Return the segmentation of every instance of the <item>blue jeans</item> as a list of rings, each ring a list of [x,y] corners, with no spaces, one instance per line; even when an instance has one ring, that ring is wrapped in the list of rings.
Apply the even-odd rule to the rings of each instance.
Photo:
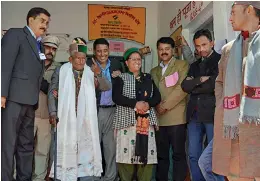
[[[210,142],[203,152],[200,158],[198,163],[200,168],[203,175],[206,180],[207,181],[223,181],[225,180],[223,176],[215,174],[212,171],[212,156],[213,144],[213,140],[210,141]]]
[[[190,168],[192,179],[194,181],[205,181],[198,164],[199,159],[203,151],[203,145],[204,147],[203,141],[204,135],[206,132],[207,139],[209,143],[212,140],[213,136],[213,132],[214,128],[213,127],[213,123],[206,123],[196,122],[196,120],[192,119],[188,124],[189,145],[188,150],[189,158]]]

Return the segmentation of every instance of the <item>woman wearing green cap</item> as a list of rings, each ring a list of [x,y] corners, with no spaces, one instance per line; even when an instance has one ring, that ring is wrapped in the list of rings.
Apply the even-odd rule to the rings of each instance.
[[[115,138],[117,143],[116,159],[117,165],[118,163],[119,175],[122,181],[130,181],[134,180],[143,181],[151,181],[153,164],[157,164],[157,155],[155,139],[155,131],[158,127],[157,118],[154,109],[154,107],[161,102],[161,96],[151,77],[151,75],[140,71],[142,62],[141,54],[137,48],[129,48],[124,54],[124,60],[128,69],[128,73],[123,73],[119,76],[115,78],[113,85],[113,101],[117,104],[116,113],[114,119]]]

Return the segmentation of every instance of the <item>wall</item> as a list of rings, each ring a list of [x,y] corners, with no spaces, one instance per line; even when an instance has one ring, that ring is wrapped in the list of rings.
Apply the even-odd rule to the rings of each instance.
[[[178,11],[178,9],[183,8],[187,2],[188,1],[174,1],[176,2],[169,1],[159,2],[159,20],[160,18],[159,25],[159,36],[166,36],[171,34],[170,30],[169,25],[172,19],[177,15]]]
[[[52,14],[49,32],[69,33],[72,37],[81,36],[87,39],[88,31],[87,6],[89,4],[127,5],[129,6],[146,7],[146,45],[152,46],[152,56],[149,56],[146,61],[146,72],[149,72],[150,69],[158,64],[158,58],[156,50],[156,40],[162,36],[169,36],[175,30],[171,30],[169,26],[172,19],[178,14],[178,10],[184,8],[188,1],[166,1],[150,2],[134,1],[136,2],[128,1],[117,1],[113,2],[111,1],[101,2],[97,1],[93,2],[54,2],[35,2],[2,2],[2,29],[7,29],[11,27],[23,27],[26,23],[25,19],[28,11],[31,7],[40,6],[46,8]],[[192,37],[195,30],[207,20],[210,18],[213,20],[215,40],[227,39],[229,41],[235,38],[236,34],[233,31],[228,19],[229,17],[232,1],[222,2],[224,1],[215,1],[213,2],[207,1],[202,2],[206,7],[192,22],[183,26],[183,34],[188,41],[191,46],[192,44]]]
[[[66,33],[71,34],[71,37],[79,36],[84,37],[87,41],[88,35],[88,21],[87,17],[88,11],[88,4],[99,4],[116,5],[120,5],[138,7],[146,7],[146,39],[145,44],[151,46],[153,50],[153,55],[151,59],[147,60],[146,65],[146,73],[151,69],[153,65],[157,65],[156,44],[158,37],[158,2],[148,2],[150,3],[139,1],[140,2],[120,1],[116,1],[114,2],[110,1],[106,1],[102,2],[98,1],[90,2],[92,1],[85,2],[81,1],[73,2],[65,1],[67,2],[49,1],[41,2],[43,1],[17,2],[1,2],[2,6],[1,8],[2,22],[2,29],[7,29],[13,27],[24,27],[26,23],[26,16],[30,8],[35,7],[42,7],[47,9],[51,14],[51,21],[49,31],[51,33]]]
[[[219,1],[218,3],[214,2],[213,11],[215,16],[214,17],[214,30],[216,31],[215,36],[218,38],[220,38],[224,36],[228,41],[235,39],[239,32],[234,32],[232,28],[231,24],[229,21],[231,9],[233,2],[234,1],[228,1],[222,2],[224,1]]]
[[[229,22],[229,18],[232,2],[231,0],[226,2],[222,1],[213,1],[215,2],[207,1],[203,1],[203,4],[206,5],[205,7],[196,18],[189,23],[183,26],[183,34],[187,41],[192,47],[192,37],[194,33],[198,28],[213,20],[214,37],[217,40],[227,39],[229,41],[235,38],[236,34],[233,30]],[[183,1],[173,2],[167,1],[169,2],[163,2],[159,3],[159,19],[162,21],[159,21],[160,25],[159,32],[159,36],[170,36],[174,29],[171,30],[169,25],[173,18],[178,14],[178,10],[184,8],[188,3],[188,1]]]

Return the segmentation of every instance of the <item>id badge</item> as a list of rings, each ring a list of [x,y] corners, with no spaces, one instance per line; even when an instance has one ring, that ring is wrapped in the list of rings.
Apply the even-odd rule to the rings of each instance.
[[[43,53],[39,53],[39,56],[41,60],[45,60],[46,58],[45,54]]]

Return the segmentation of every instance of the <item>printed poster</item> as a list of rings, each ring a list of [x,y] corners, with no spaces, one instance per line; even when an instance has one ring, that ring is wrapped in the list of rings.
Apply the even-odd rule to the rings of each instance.
[[[115,6],[111,5],[100,5],[88,4],[88,41],[94,40],[98,38],[117,39],[122,39],[131,40],[143,44],[145,44],[146,20],[146,8],[142,7]]]

